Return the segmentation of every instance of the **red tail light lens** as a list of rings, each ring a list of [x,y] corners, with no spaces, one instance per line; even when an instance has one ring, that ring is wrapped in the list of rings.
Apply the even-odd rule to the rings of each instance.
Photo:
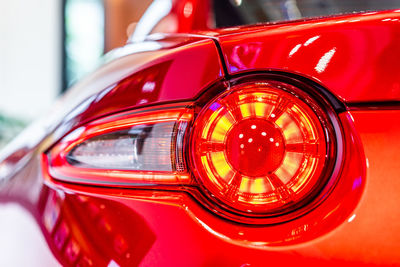
[[[326,119],[324,112],[312,99],[304,94],[296,94],[299,90],[288,85],[277,82],[269,83],[251,83],[238,86],[229,91],[222,94],[202,109],[197,118],[193,131],[192,160],[194,164],[195,172],[204,188],[215,200],[232,209],[248,213],[271,213],[287,210],[314,194],[317,189],[323,184],[328,154],[332,148],[330,137],[325,133]]]
[[[220,94],[201,108],[194,121],[194,104],[178,106],[166,105],[118,114],[93,121],[72,131],[56,144],[43,158],[50,176],[61,181],[99,185],[128,186],[157,185],[179,185],[179,190],[186,190],[212,208],[221,212],[226,217],[237,219],[237,215],[252,216],[263,218],[284,214],[303,206],[320,193],[336,169],[337,143],[334,127],[321,99],[312,97],[295,87],[285,83],[274,81],[241,83]]]

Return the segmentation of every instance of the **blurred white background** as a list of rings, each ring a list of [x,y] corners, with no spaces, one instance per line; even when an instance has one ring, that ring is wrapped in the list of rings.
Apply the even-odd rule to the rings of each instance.
[[[129,24],[138,21],[152,0],[143,0],[139,1],[131,0],[0,0],[0,149],[27,125],[34,120],[46,114],[57,97],[68,87],[96,68],[101,62],[101,56],[106,52],[116,47],[122,46],[127,40],[126,29]]]
[[[49,0],[33,0],[29,1],[23,0],[0,0],[0,112],[13,117],[28,121],[44,114],[60,91],[62,44],[61,31],[62,27],[60,18],[61,10],[61,1]]]
[[[61,8],[61,1],[49,0],[0,0],[0,120],[0,129],[3,139],[8,140],[26,124],[45,113],[60,91],[61,63],[61,22],[60,18]],[[0,240],[0,266],[39,266],[44,262],[40,261],[46,258],[50,266],[56,266],[56,261],[48,250],[47,245],[39,230],[32,221],[32,216],[22,209],[11,208],[10,204],[2,204],[0,211]],[[5,130],[10,127],[14,129]]]

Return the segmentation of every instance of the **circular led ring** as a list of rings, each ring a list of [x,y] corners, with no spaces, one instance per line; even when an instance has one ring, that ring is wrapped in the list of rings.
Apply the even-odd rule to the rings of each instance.
[[[280,82],[269,83],[249,83],[240,85],[218,96],[204,107],[199,114],[193,129],[192,150],[192,160],[195,166],[195,173],[205,191],[218,202],[230,209],[249,214],[270,214],[287,211],[315,193],[316,189],[320,187],[324,179],[330,145],[330,139],[325,135],[326,117],[323,116],[324,112],[311,98],[304,94],[300,96],[293,90],[299,90],[291,86]]]

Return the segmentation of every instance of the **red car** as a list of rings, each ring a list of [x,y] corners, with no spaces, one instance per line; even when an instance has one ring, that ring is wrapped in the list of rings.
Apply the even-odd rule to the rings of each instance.
[[[332,13],[346,11],[345,6],[331,1],[289,1],[279,1],[286,13],[275,13],[281,7],[273,1],[216,1],[155,1],[139,24],[127,45],[113,52],[108,63],[70,90],[57,105],[53,113],[30,127],[2,152],[0,167],[0,198],[3,203],[18,203],[32,214],[55,258],[63,265],[90,266],[205,266],[317,266],[400,265],[400,140],[400,10],[357,13],[248,26],[220,27],[251,23],[263,19],[293,19],[299,14],[319,15],[307,11],[312,2],[328,5],[319,7]],[[147,35],[158,30],[168,30],[175,33]],[[376,1],[382,9],[395,3]],[[51,263],[43,258],[43,265]]]

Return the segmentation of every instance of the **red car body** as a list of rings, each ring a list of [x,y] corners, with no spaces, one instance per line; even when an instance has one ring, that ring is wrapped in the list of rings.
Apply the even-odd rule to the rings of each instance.
[[[16,203],[29,211],[38,225],[54,257],[63,265],[92,266],[216,265],[229,266],[304,266],[308,265],[341,266],[375,265],[384,266],[400,265],[400,211],[398,207],[400,200],[400,169],[399,164],[400,138],[400,64],[400,10],[347,15],[290,22],[205,31],[206,25],[193,21],[179,31],[204,30],[191,34],[174,34],[152,35],[141,43],[129,43],[115,52],[113,59],[76,86],[61,100],[54,113],[30,127],[3,152],[1,193],[0,198],[3,203]],[[212,92],[215,87],[246,81],[254,79],[294,80],[306,83],[320,91],[324,98],[330,98],[343,134],[343,150],[340,155],[341,174],[333,188],[320,204],[303,215],[283,221],[271,221],[253,224],[223,216],[183,186],[153,186],[105,185],[92,180],[84,183],[74,180],[54,179],[44,153],[50,150],[71,132],[101,118],[143,108],[163,107],[177,103],[192,103]],[[144,90],[147,81],[153,84],[152,90]]]

